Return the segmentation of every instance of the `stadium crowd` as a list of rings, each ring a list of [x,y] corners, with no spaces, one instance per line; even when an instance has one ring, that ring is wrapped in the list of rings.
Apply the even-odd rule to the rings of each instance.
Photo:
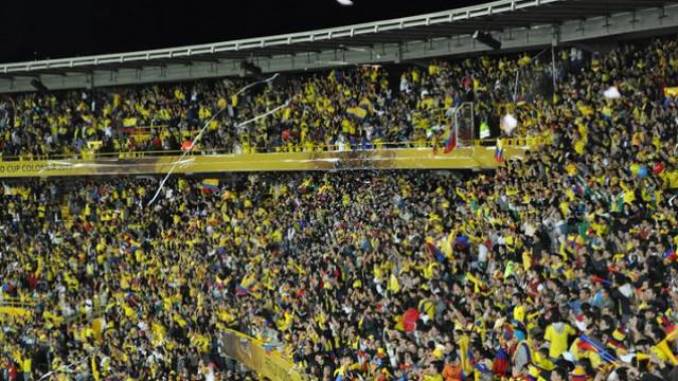
[[[430,381],[513,379],[530,380],[658,380],[675,378],[678,307],[678,231],[676,189],[677,98],[664,96],[661,88],[677,82],[678,46],[674,40],[655,40],[645,45],[626,45],[559,73],[555,99],[528,98],[511,109],[524,131],[544,137],[546,145],[529,153],[523,161],[508,161],[491,175],[362,170],[331,173],[263,174],[222,178],[219,185],[185,177],[172,178],[155,204],[147,205],[158,184],[154,178],[122,178],[36,181],[5,184],[0,201],[0,233],[5,243],[0,252],[0,297],[36,300],[34,319],[5,321],[0,336],[4,379],[38,379],[51,370],[52,380],[237,379],[220,350],[219,332],[231,327],[272,343],[285,343],[286,354],[312,379]],[[177,124],[165,130],[178,144],[214,112],[209,102],[234,110],[224,113],[231,121],[216,126],[216,136],[266,146],[280,140],[330,142],[341,134],[353,135],[351,124],[328,110],[363,105],[370,115],[354,135],[363,135],[367,124],[385,139],[415,140],[437,121],[413,116],[442,104],[446,107],[468,97],[489,110],[509,96],[502,78],[510,78],[507,65],[533,65],[528,57],[515,60],[479,58],[404,74],[397,95],[390,94],[381,70],[372,68],[291,82],[285,93],[271,88],[250,99],[229,100],[228,93],[238,86],[215,83],[213,92],[176,88],[131,90],[92,106],[84,96],[24,95],[15,100],[19,111],[3,148],[14,154],[30,147],[76,151],[88,132],[70,128],[91,117],[95,135],[131,117],[143,126],[166,108]],[[295,93],[289,110],[240,135],[232,125],[278,103]],[[602,92],[613,84],[621,92],[620,98],[604,98]],[[54,131],[49,119],[66,120]]]
[[[206,152],[223,152],[282,151],[340,149],[345,146],[368,148],[376,146],[405,144],[419,146],[431,145],[448,128],[451,111],[465,101],[476,101],[478,116],[483,120],[492,119],[500,102],[512,101],[513,96],[527,93],[535,84],[531,76],[544,70],[543,62],[524,56],[512,58],[469,60],[454,63],[434,62],[426,69],[416,67],[404,70],[398,83],[389,83],[388,73],[380,66],[361,66],[353,69],[282,79],[274,78],[242,93],[243,80],[210,81],[122,88],[23,94],[4,98],[0,104],[0,150],[5,158],[17,157],[34,158],[60,155],[75,156],[91,152],[176,151],[191,145],[199,130],[207,124],[206,132],[194,149]],[[249,125],[244,122],[287,102],[287,106],[276,112],[272,118],[262,118]],[[517,70],[525,70],[519,91],[513,87]]]

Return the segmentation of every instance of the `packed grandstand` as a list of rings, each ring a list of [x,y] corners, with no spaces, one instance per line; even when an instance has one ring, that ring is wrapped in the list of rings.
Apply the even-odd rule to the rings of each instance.
[[[28,93],[4,97],[0,109],[0,148],[4,160],[76,157],[89,153],[154,152],[193,150],[195,154],[376,149],[419,146],[441,155],[449,129],[450,111],[464,102],[473,102],[478,124],[487,124],[492,133],[539,137],[539,143],[520,160],[503,159],[496,170],[482,173],[425,171],[350,171],[171,176],[156,202],[148,205],[158,186],[157,176],[6,180],[0,188],[0,300],[31,306],[31,318],[0,315],[0,378],[74,380],[200,380],[256,378],[224,355],[222,332],[240,331],[281,352],[305,378],[317,380],[596,380],[675,379],[678,308],[678,166],[678,90],[678,40],[673,36],[624,43],[602,55],[582,55],[560,48],[554,62],[547,62],[535,52],[436,61],[404,69],[373,65],[339,69],[269,81],[236,95],[247,81],[220,80],[89,90]],[[518,70],[526,77],[546,72],[557,79],[550,90],[527,80],[515,81]],[[499,120],[509,112],[519,122],[516,129],[501,128]],[[285,107],[244,127],[241,123],[281,105]],[[193,144],[204,124],[207,132]]]
[[[534,101],[526,96],[535,83],[525,80],[519,82],[520,89],[514,88],[515,72],[521,70],[525,77],[551,69],[538,59],[533,62],[527,54],[514,59],[505,57],[453,62],[436,61],[425,67],[410,67],[389,82],[389,75],[381,65],[368,65],[346,70],[336,70],[281,80],[272,77],[247,92],[239,93],[245,82],[236,80],[222,80],[137,87],[23,94],[2,103],[0,126],[3,136],[1,148],[5,160],[79,156],[91,152],[101,153],[147,151],[158,153],[183,149],[191,146],[200,129],[207,123],[207,129],[196,149],[206,153],[225,152],[277,152],[331,150],[351,147],[363,149],[408,146],[424,147],[445,136],[452,109],[467,101],[474,101],[478,118],[489,125],[493,106],[508,103],[517,94],[521,101]],[[242,123],[284,104],[271,118],[261,118],[251,125]],[[574,65],[564,56],[564,64]]]

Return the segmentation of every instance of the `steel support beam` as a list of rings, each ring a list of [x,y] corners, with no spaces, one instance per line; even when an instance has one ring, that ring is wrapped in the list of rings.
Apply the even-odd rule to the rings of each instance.
[[[473,40],[469,34],[434,37],[424,41],[426,22],[433,23],[444,16],[434,17],[429,15],[427,21],[414,17],[401,19],[402,24],[422,29],[415,32],[419,40],[408,40],[408,29],[393,24],[397,19],[370,29],[364,25],[315,32],[311,36],[299,34],[289,38],[290,44],[303,42],[310,49],[315,41],[324,41],[318,52],[291,50],[296,54],[283,54],[282,43],[273,38],[243,51],[238,47],[203,46],[180,48],[169,51],[140,52],[116,58],[107,56],[88,66],[67,66],[62,69],[66,76],[54,75],[68,59],[43,64],[39,61],[29,64],[36,70],[10,71],[19,64],[0,65],[0,93],[35,91],[30,84],[31,77],[37,77],[50,89],[64,89],[126,85],[158,82],[181,81],[230,76],[241,76],[240,61],[253,55],[253,50],[262,51],[254,56],[264,72],[294,72],[369,63],[393,63],[435,57],[454,56],[490,52],[489,48]],[[644,35],[678,30],[678,4],[663,7],[643,8],[636,11],[564,21],[557,25],[537,25],[530,27],[510,27],[492,34],[502,42],[502,50],[514,51],[549,46],[555,39],[563,46],[603,37]],[[489,16],[499,25],[503,21],[498,14],[480,9],[485,13],[474,20],[470,10],[467,18],[458,12],[448,13],[446,17],[461,17],[459,22],[434,24],[443,29],[448,25],[452,31],[456,27],[472,30],[475,21],[477,26],[487,25]],[[527,7],[532,1],[507,1],[503,2],[516,7]],[[200,62],[200,58],[209,60],[209,53],[222,59],[218,62]],[[193,62],[191,66],[171,61],[176,58]],[[551,0],[538,0],[554,7],[560,2]],[[263,55],[267,47],[276,48],[271,55]],[[372,48],[351,48],[355,45],[372,45]],[[517,22],[507,14],[506,23]],[[39,74],[41,70],[50,70],[50,75]],[[93,73],[77,73],[78,70],[91,70]],[[158,66],[156,62],[164,62],[164,67]],[[523,15],[530,17],[527,8]],[[431,34],[441,33],[440,28]],[[140,60],[143,55],[148,61]]]

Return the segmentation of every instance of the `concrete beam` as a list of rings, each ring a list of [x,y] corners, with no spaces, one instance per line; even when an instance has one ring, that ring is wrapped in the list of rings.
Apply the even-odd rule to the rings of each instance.
[[[393,42],[380,43],[368,48],[344,48],[326,49],[314,52],[257,57],[257,63],[265,73],[282,72],[296,72],[371,63],[385,64],[436,57],[458,56],[492,51],[488,47],[472,39],[469,34],[423,40],[405,41],[401,44]],[[515,51],[549,46],[556,40],[560,46],[568,46],[590,40],[619,36],[646,35],[650,33],[660,34],[678,30],[678,4],[659,8],[649,8],[602,17],[566,21],[556,25],[537,25],[529,28],[519,27],[505,29],[502,33],[492,33],[502,41],[502,51]],[[52,75],[36,75],[50,89],[68,89],[127,85],[147,83],[184,81],[242,75],[240,64],[241,58],[233,59],[222,59],[218,62],[200,62],[196,60],[189,66],[182,63],[172,64],[168,60],[163,68],[149,62],[146,66],[141,62],[135,61],[139,66],[135,68],[120,67],[101,70],[94,68],[94,73],[70,73],[66,76]],[[0,73],[0,93],[26,92],[34,91],[29,74],[23,73],[14,78],[11,73]]]

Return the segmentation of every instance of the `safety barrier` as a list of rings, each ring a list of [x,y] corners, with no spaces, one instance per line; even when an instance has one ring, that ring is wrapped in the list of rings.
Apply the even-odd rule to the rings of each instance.
[[[174,167],[175,173],[194,173],[277,171],[337,170],[358,169],[492,169],[497,167],[501,161],[496,159],[494,146],[483,146],[481,142],[468,147],[459,147],[448,153],[444,153],[442,148],[420,147],[345,150],[225,154],[218,152],[200,152],[188,155],[182,159],[178,152],[146,153],[117,153],[113,156],[100,155],[92,159],[75,159],[71,158],[40,160],[0,161],[0,178],[25,177],[160,174],[165,173]],[[515,145],[510,141],[502,146],[502,158],[507,159],[520,158],[532,147]]]
[[[461,147],[448,154],[427,148],[342,151],[328,152],[291,152],[287,153],[196,155],[183,158],[179,156],[160,156],[118,159],[24,161],[12,162],[0,162],[0,177],[39,177],[62,176],[115,175],[157,174],[165,173],[175,166],[174,173],[194,173],[277,171],[337,170],[360,169],[491,169],[499,165],[495,158],[494,147]],[[521,157],[526,149],[510,148],[504,150],[504,158]]]
[[[375,141],[368,144],[338,144],[303,146],[299,145],[286,145],[271,147],[242,146],[235,150],[231,148],[214,148],[196,147],[186,154],[194,156],[201,155],[246,154],[312,152],[329,152],[371,150],[400,149],[425,148],[433,149],[435,145],[441,150],[445,142],[434,142],[426,140],[419,141],[397,142]],[[0,156],[0,162],[63,160],[128,159],[163,156],[179,156],[185,153],[181,150],[157,150],[104,152],[96,149],[86,149],[79,152],[42,155],[27,154],[16,156]],[[544,144],[544,139],[538,136],[530,137],[474,140],[470,145],[475,146],[493,146],[498,145],[506,148],[511,147],[525,147],[536,148]]]
[[[261,341],[234,330],[226,330],[221,336],[221,347],[224,354],[234,359],[247,368],[259,375],[260,379],[268,379],[272,381],[302,381],[307,379],[302,372],[296,368],[293,362],[285,358],[281,352]]]

